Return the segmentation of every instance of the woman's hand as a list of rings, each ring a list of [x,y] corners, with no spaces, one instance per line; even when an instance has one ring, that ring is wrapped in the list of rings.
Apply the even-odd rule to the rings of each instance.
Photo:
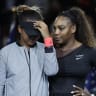
[[[73,88],[76,90],[72,91],[71,90],[71,94],[74,96],[91,96],[91,95],[88,91],[81,88],[75,85],[73,85]]]
[[[35,28],[39,30],[41,33],[44,39],[45,38],[50,37],[49,31],[48,27],[46,23],[42,21],[34,21],[33,23]]]

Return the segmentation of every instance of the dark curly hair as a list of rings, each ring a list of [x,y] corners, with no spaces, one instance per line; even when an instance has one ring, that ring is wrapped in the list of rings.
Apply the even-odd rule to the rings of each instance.
[[[71,21],[72,23],[76,25],[76,27],[75,38],[82,43],[88,46],[92,47],[96,47],[96,40],[94,34],[94,32],[91,25],[88,20],[84,11],[81,9],[77,7],[73,7],[70,9],[62,12],[57,16],[61,16],[68,17]]]

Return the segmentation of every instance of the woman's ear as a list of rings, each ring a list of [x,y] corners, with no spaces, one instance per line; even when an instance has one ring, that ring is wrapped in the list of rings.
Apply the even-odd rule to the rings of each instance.
[[[75,33],[76,31],[76,25],[72,25],[72,33]]]

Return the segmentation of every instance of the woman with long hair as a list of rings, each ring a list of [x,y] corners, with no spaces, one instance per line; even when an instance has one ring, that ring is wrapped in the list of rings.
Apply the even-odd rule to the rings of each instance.
[[[57,56],[59,65],[59,71],[57,75],[49,77],[50,96],[91,96],[91,93],[84,89],[85,81],[87,75],[92,68],[96,66],[96,58],[95,60],[96,55],[96,51],[95,49],[96,45],[96,41],[95,39],[93,30],[90,24],[87,19],[85,12],[82,9],[75,7],[65,11],[61,12],[56,18],[54,22],[53,21],[52,31],[52,35],[55,46],[57,52]]]

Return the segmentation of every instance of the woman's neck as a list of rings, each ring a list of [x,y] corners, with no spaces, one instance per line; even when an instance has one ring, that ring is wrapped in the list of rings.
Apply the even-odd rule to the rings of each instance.
[[[74,39],[73,39],[65,45],[56,49],[57,53],[57,57],[61,57],[66,55],[72,52],[72,51],[76,49],[82,45],[83,44]]]
[[[81,43],[74,39],[73,40],[69,40],[71,41],[69,42],[65,45],[60,48],[62,51],[66,51],[77,48],[81,45]]]

